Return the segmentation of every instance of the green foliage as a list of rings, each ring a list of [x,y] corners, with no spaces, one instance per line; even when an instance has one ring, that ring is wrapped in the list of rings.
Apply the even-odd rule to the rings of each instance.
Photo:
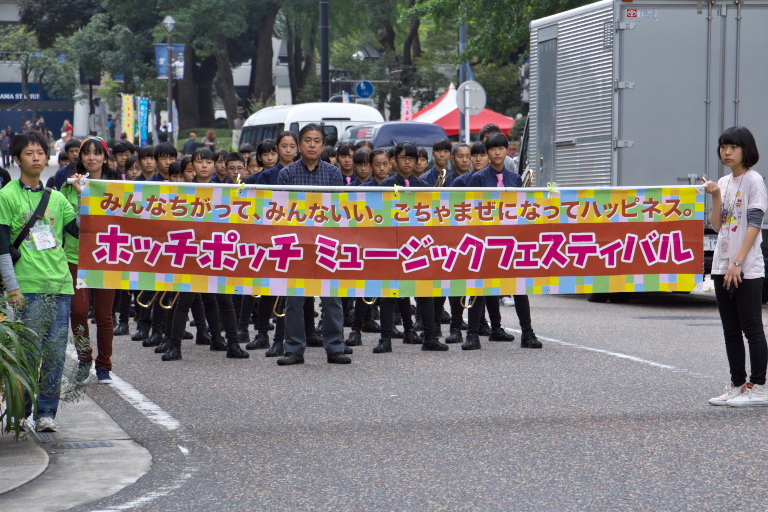
[[[32,341],[35,334],[16,319],[7,318],[5,314],[0,314],[0,394],[5,404],[5,409],[0,402],[0,424],[4,424],[2,432],[7,433],[13,432],[14,436],[18,438],[21,432],[22,422],[25,418],[25,396],[37,397],[39,393],[39,387],[40,375],[39,371],[41,354]],[[5,299],[0,306],[4,310],[6,305]]]
[[[487,96],[487,108],[510,117],[514,117],[523,110],[518,68],[514,66],[501,66],[491,63],[475,65],[472,67],[476,80],[485,88]]]

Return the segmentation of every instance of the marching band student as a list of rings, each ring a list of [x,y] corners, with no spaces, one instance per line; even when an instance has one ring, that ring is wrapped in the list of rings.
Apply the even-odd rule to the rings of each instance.
[[[343,176],[345,185],[349,185],[355,178],[354,169],[354,155],[356,150],[354,145],[350,142],[345,142],[340,145],[337,151],[337,166],[340,170]]]
[[[355,144],[355,150],[365,149],[371,152],[375,149],[371,141],[367,140],[361,140]]]
[[[137,156],[138,156],[139,165],[141,169],[141,176],[137,177],[134,181],[146,181],[152,179],[157,173],[157,162],[154,156],[154,146],[146,146],[139,149]]]
[[[261,172],[266,169],[261,166],[260,161],[256,152],[249,155],[246,161],[246,166],[243,173],[239,174],[239,180],[242,181],[251,176],[261,173]],[[237,179],[237,176],[234,177]],[[236,181],[231,182],[235,183]]]
[[[114,331],[114,336],[130,335],[129,324],[132,292],[128,290],[116,290],[114,300],[114,309],[119,313],[118,324]],[[125,177],[126,180],[134,181],[141,176],[141,168],[139,164],[137,155],[132,155],[126,160],[125,167],[126,172]]]
[[[523,184],[520,176],[516,173],[505,168],[504,164],[508,148],[508,141],[505,135],[498,132],[490,135],[485,142],[485,147],[491,164],[486,168],[473,174],[469,182],[469,187],[497,187],[504,188],[519,187]],[[527,295],[514,295],[515,307],[522,331],[521,348],[542,348],[542,344],[536,337],[531,324],[530,307]],[[479,325],[485,309],[486,300],[485,296],[477,296],[469,313],[469,324],[466,341],[462,346],[462,350],[476,350],[481,348],[478,333]],[[503,332],[499,321],[498,328]]]
[[[115,289],[94,289],[94,316],[97,328],[97,356],[95,360],[96,373],[99,384],[112,384],[110,373],[112,366],[111,358],[113,349],[114,330],[112,313]],[[82,379],[87,378],[93,359],[89,333],[88,316],[90,305],[90,289],[85,288],[79,289],[75,288],[71,306],[71,325],[78,354],[78,377]],[[99,138],[88,137],[83,141],[75,169],[76,174],[84,175],[89,174],[90,179],[113,180],[121,179],[118,172],[111,170],[107,163],[109,151],[105,142]],[[73,283],[77,282],[79,238],[67,233],[64,240],[64,248],[72,277]],[[74,184],[65,184],[61,191],[69,201],[73,208],[78,208],[78,192]],[[127,315],[124,319],[127,325]]]
[[[301,159],[281,170],[278,179],[278,185],[329,186],[344,186],[344,177],[338,168],[320,160],[320,155],[324,147],[325,134],[321,125],[311,122],[301,129],[299,137],[301,153]],[[322,337],[327,356],[327,362],[333,364],[350,364],[352,359],[344,354],[347,349],[343,339],[343,312],[340,297],[320,297],[323,308],[322,321],[323,330]],[[307,342],[305,328],[305,297],[286,297],[285,356],[277,361],[279,365],[304,364],[304,353]]]
[[[388,149],[390,161],[390,177],[396,174],[398,169],[396,157],[396,145]]]
[[[135,150],[134,146],[130,142],[123,140],[114,143],[111,154],[114,158],[117,166],[117,170],[121,175],[125,173],[125,164],[128,158],[133,154]]]
[[[0,271],[5,285],[8,305],[17,308],[25,325],[37,334],[31,341],[40,351],[41,374],[45,377],[41,383],[37,410],[32,410],[33,401],[27,396],[25,402],[25,417],[34,412],[35,430],[45,432],[56,432],[55,417],[58,409],[61,380],[64,368],[67,342],[67,327],[71,301],[75,289],[62,242],[65,233],[79,237],[78,213],[59,191],[45,191],[39,178],[48,162],[49,148],[46,138],[36,131],[15,134],[12,151],[14,160],[21,170],[20,179],[5,186],[0,191]],[[44,209],[43,218],[36,221],[27,239],[21,241],[19,248],[22,257],[14,265],[11,254],[11,247],[41,202],[47,200],[48,204]],[[80,184],[72,185],[80,193]]]
[[[146,181],[169,181],[168,170],[171,163],[177,159],[178,152],[172,144],[168,143],[162,143],[154,148],[154,156],[156,163],[156,168],[157,174],[153,177]]]
[[[223,183],[227,177],[225,167],[226,167],[225,160],[229,152],[225,149],[221,148],[214,151],[215,174],[212,180],[212,183]]]
[[[181,183],[186,182],[185,178],[184,173],[182,173],[181,161],[177,160],[172,163],[169,168],[169,181],[175,183]],[[191,167],[191,158],[188,166]],[[188,157],[184,157],[185,161]]]
[[[209,304],[206,308],[206,317],[209,325],[212,338],[210,350],[215,351],[226,351],[226,358],[248,358],[249,354],[240,347],[237,332],[237,321],[231,295],[216,293],[214,294],[202,294],[204,301],[208,300]],[[167,349],[162,357],[162,361],[182,360],[181,349],[181,341],[184,335],[190,309],[195,297],[194,293],[183,292],[179,294],[173,315],[171,334]],[[192,155],[192,161],[196,174],[198,183],[211,183],[214,172],[214,155],[208,148],[197,148]],[[236,153],[227,156],[227,160],[231,159],[237,159],[242,163],[241,156]],[[221,328],[223,324],[227,343],[221,338]],[[214,314],[211,299],[215,300],[218,312]]]
[[[193,167],[192,163],[191,154],[190,156],[186,156],[179,160],[177,160],[182,175],[183,181],[188,183],[195,182],[196,178],[196,174]],[[214,178],[217,176],[214,174]]]
[[[751,168],[759,161],[759,153],[752,133],[745,127],[731,127],[722,133],[718,142],[718,155],[723,165],[731,169],[731,173],[714,182],[705,182],[706,192],[711,195],[713,200],[711,222],[718,235],[712,266],[716,300],[722,324],[731,381],[722,395],[710,399],[709,404],[742,407],[768,405],[768,390],[766,386],[766,366],[768,362],[768,350],[762,318],[762,294],[765,271],[761,246],[762,239],[761,228],[768,203],[768,195],[762,176]],[[751,374],[748,383],[745,368],[745,352],[743,334],[748,340]]]
[[[324,152],[328,157],[330,163],[335,166],[337,165],[337,156],[336,149],[332,146],[329,145],[325,147]]]
[[[288,131],[284,131],[279,134],[277,140],[277,150],[279,161],[275,166],[258,174],[256,178],[250,177],[246,180],[246,184],[276,185],[280,171],[294,162],[298,151],[298,140],[295,133]]]
[[[451,158],[452,146],[451,142],[447,139],[437,139],[433,145],[433,151],[434,165],[432,169],[420,178],[426,181],[430,186],[434,186],[437,181],[441,178],[444,180],[447,173],[448,165]]]
[[[427,151],[422,147],[418,147],[418,157],[416,169],[415,169],[413,174],[417,177],[421,178],[428,168],[429,161],[429,157]]]
[[[262,171],[270,169],[275,166],[276,166],[279,160],[279,156],[277,150],[277,142],[273,139],[264,139],[257,147],[256,155],[257,153],[258,162],[262,169]]]
[[[398,173],[382,181],[380,186],[419,187],[430,187],[427,183],[412,175],[418,156],[418,152],[416,146],[409,142],[401,142],[396,147],[395,152],[398,165]],[[422,346],[422,351],[445,351],[449,349],[448,345],[439,342],[435,335],[434,314],[434,305],[432,297],[417,297],[417,303],[420,310],[424,328],[424,334]],[[381,337],[378,345],[374,349],[374,353],[392,352],[391,341],[391,330],[395,300],[391,298],[383,298],[380,305]],[[406,318],[403,314],[404,325]],[[410,310],[406,316],[410,317]]]
[[[370,157],[372,173],[372,179],[369,180],[362,184],[362,186],[377,186],[390,175],[390,161],[388,151],[383,149],[376,149],[371,153]]]
[[[239,146],[238,151],[243,157],[247,160],[250,155],[250,154],[254,152],[254,149],[252,145],[248,143],[244,143]]]
[[[372,172],[370,162],[371,153],[366,149],[358,149],[355,153],[353,158],[355,173],[355,179],[348,185],[353,186],[360,186],[370,181]]]
[[[135,181],[138,177],[142,175],[142,170],[138,162],[138,156],[132,155],[126,160],[125,169],[126,170],[125,177],[126,180]]]

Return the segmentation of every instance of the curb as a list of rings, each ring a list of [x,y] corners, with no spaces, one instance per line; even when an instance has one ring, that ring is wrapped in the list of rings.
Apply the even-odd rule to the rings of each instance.
[[[9,433],[0,437],[0,495],[8,493],[34,480],[45,472],[49,465],[49,457],[47,452],[36,442],[32,433],[28,432],[17,441]]]

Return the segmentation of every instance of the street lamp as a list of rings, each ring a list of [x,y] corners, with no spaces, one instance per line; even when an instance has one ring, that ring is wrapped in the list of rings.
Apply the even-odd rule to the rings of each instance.
[[[172,57],[172,50],[171,35],[175,28],[176,22],[172,16],[168,15],[164,19],[162,23],[168,33],[167,44],[167,111],[168,123],[167,121],[168,133],[168,142],[172,144],[175,142],[173,140],[172,99]]]

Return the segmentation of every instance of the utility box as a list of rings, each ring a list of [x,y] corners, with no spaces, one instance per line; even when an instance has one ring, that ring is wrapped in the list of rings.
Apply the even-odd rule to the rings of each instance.
[[[535,187],[555,181],[560,187],[698,185],[703,177],[714,181],[730,171],[719,162],[717,140],[724,129],[738,124],[750,128],[768,160],[768,0],[720,1],[672,0],[606,0],[531,22],[530,110],[528,124],[528,164],[533,172]],[[716,235],[704,237],[709,265]],[[759,173],[764,165],[768,170],[768,161],[764,160],[756,166]]]

